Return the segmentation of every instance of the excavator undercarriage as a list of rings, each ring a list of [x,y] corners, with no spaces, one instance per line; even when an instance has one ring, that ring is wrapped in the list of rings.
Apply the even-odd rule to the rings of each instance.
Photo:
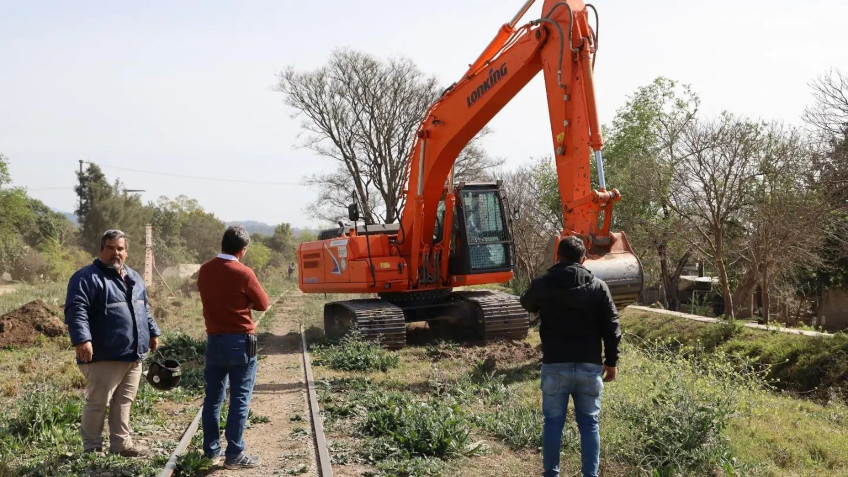
[[[329,336],[340,336],[355,326],[366,339],[377,342],[388,349],[398,349],[406,345],[406,323],[426,320],[432,329],[448,328],[468,331],[472,339],[488,342],[501,340],[522,339],[526,336],[529,326],[529,315],[520,305],[516,296],[493,290],[470,290],[466,291],[439,293],[430,292],[394,294],[378,299],[363,299],[334,302],[326,304],[324,309],[325,331]]]

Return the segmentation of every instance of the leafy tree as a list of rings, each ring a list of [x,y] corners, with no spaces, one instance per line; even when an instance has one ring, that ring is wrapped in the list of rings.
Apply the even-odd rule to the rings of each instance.
[[[220,241],[225,225],[212,214],[205,212],[195,199],[181,195],[173,199],[161,196],[153,207],[154,251],[157,262],[166,265],[181,263],[200,263],[216,255],[220,250]]]
[[[352,202],[351,191],[355,192],[363,208],[362,212],[366,223],[394,223],[397,219],[406,199],[402,192],[405,185],[407,160],[418,126],[430,104],[436,100],[441,91],[434,77],[426,77],[409,59],[392,59],[383,61],[366,54],[349,50],[338,50],[332,53],[329,63],[313,71],[299,72],[290,67],[280,75],[278,90],[285,95],[285,102],[303,118],[302,127],[305,133],[303,146],[322,156],[337,161],[337,168],[306,178],[307,184],[315,186],[319,192],[318,200],[307,209],[314,217],[335,222],[346,204]],[[469,174],[480,174],[499,162],[489,159],[475,144],[465,150],[457,162],[457,170]]]
[[[11,177],[8,171],[8,159],[2,154],[0,154],[0,190],[7,184],[11,183]]]
[[[152,211],[141,204],[140,194],[128,194],[119,180],[110,185],[105,176],[96,164],[89,163],[88,169],[77,173],[78,183],[75,189],[79,198],[77,213],[80,225],[80,239],[83,249],[95,255],[99,252],[100,238],[106,229],[120,229],[127,234],[129,246],[128,263],[137,269],[144,264],[145,226],[152,219]]]
[[[674,151],[682,139],[682,133],[696,118],[700,101],[690,87],[659,76],[651,84],[639,88],[617,112],[612,124],[605,132],[606,139],[605,152],[607,181],[622,192],[623,198],[614,208],[612,228],[625,231],[632,246],[643,262],[648,281],[658,280],[660,285],[660,300],[670,309],[678,309],[677,282],[681,273],[691,256],[691,248],[680,233],[681,228],[680,217],[673,211],[671,195],[675,186],[672,179],[680,162]]]
[[[271,249],[280,253],[285,257],[292,259],[296,256],[297,245],[291,225],[288,223],[282,223],[275,227],[274,234],[265,242]]]
[[[251,241],[244,258],[243,263],[255,271],[259,271],[264,269],[268,266],[271,256],[272,250],[260,241],[256,240],[252,237]]]

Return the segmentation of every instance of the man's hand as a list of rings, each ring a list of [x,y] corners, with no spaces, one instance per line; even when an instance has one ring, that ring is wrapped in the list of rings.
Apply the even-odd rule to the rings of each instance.
[[[152,337],[150,338],[149,347],[151,352],[155,352],[158,347],[158,337]]]
[[[602,373],[604,382],[611,382],[615,380],[617,372],[617,368],[608,366],[603,364],[603,371]]]
[[[81,362],[86,363],[90,362],[93,356],[93,348],[91,342],[87,340],[87,342],[82,343],[75,346],[76,352],[76,356],[77,360]]]

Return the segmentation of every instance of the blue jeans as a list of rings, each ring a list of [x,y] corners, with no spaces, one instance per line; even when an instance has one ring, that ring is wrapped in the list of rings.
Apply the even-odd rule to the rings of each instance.
[[[257,361],[256,356],[248,357],[248,336],[244,334],[224,334],[222,335],[209,335],[207,339],[205,374],[205,395],[202,411],[203,445],[204,454],[211,458],[221,454],[220,437],[220,412],[224,399],[228,379],[230,386],[230,402],[225,431],[227,443],[226,458],[235,458],[244,451],[243,432],[247,422],[249,405],[251,400],[256,375]]]
[[[602,375],[602,365],[589,363],[556,363],[541,365],[541,387],[543,394],[543,409],[544,421],[542,441],[544,477],[558,477],[562,436],[568,406],[569,396],[573,397],[577,425],[580,433],[582,471],[583,477],[597,477],[599,471],[600,449],[599,418],[603,386]]]

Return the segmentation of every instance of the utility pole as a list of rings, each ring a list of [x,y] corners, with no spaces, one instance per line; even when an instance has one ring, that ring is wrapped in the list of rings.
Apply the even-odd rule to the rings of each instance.
[[[83,160],[79,160],[79,181],[81,185],[83,173]],[[85,191],[81,191],[79,195],[79,203],[78,210],[81,211],[82,207],[83,195]],[[79,219],[79,217],[76,218]]]
[[[152,224],[146,224],[145,229],[146,241],[145,264],[144,274],[143,279],[148,290],[153,290],[154,287],[153,278],[154,258],[152,242],[152,238],[153,234],[152,229]]]

